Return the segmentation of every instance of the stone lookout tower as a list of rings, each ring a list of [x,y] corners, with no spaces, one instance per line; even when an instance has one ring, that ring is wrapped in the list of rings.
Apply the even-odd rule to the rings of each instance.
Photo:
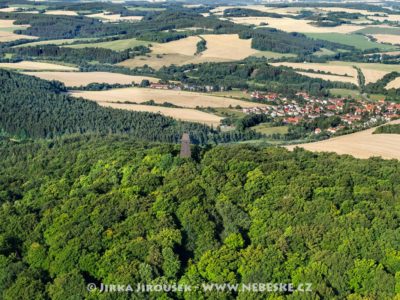
[[[190,141],[190,137],[188,133],[184,133],[181,140],[181,146],[180,157],[183,158],[190,158],[191,156]]]

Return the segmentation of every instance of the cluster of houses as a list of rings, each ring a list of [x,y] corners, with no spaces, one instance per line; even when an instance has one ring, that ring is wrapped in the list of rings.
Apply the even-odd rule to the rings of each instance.
[[[163,90],[173,90],[182,91],[180,90],[188,91],[207,92],[220,91],[224,91],[223,87],[210,86],[210,85],[203,86],[199,86],[187,84],[169,83],[151,83],[149,87],[149,88]]]
[[[283,121],[283,123],[296,125],[304,121],[309,121],[321,117],[327,117],[338,116],[341,120],[341,124],[336,127],[326,129],[327,133],[333,134],[342,129],[364,126],[370,126],[380,121],[389,121],[393,119],[400,118],[400,104],[386,102],[382,100],[378,102],[371,103],[366,101],[350,101],[344,98],[332,98],[324,99],[311,96],[303,92],[296,93],[297,98],[290,100],[275,93],[263,93],[255,91],[250,94],[252,98],[258,101],[268,102],[272,105],[264,106],[256,106],[248,108],[243,108],[242,111],[247,114],[266,114],[277,120]],[[320,134],[323,130],[316,128],[314,134]]]

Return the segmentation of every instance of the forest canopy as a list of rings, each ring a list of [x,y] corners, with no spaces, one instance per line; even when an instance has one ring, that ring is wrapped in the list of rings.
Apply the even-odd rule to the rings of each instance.
[[[312,284],[312,293],[262,294],[194,291],[187,293],[171,293],[163,295],[163,299],[258,299],[269,296],[280,299],[392,299],[398,293],[400,254],[398,246],[400,238],[398,201],[400,192],[400,162],[376,159],[362,160],[331,154],[313,154],[300,149],[292,152],[279,148],[261,148],[249,146],[220,146],[195,152],[194,159],[180,159],[178,145],[140,143],[127,137],[86,135],[45,141],[15,143],[8,141],[0,142],[0,287],[4,300],[22,299],[109,299],[110,294],[89,294],[86,289],[87,283],[151,284],[173,282],[190,285],[212,282],[217,283],[291,282],[295,284],[306,282]],[[150,295],[138,295],[146,299]]]

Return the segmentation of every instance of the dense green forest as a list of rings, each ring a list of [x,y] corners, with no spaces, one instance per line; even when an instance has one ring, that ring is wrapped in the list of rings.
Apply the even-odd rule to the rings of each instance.
[[[54,45],[39,45],[37,46],[22,47],[12,48],[9,52],[14,54],[13,60],[20,59],[39,59],[54,60],[81,65],[82,64],[93,62],[101,63],[114,64],[134,57],[138,55],[144,55],[150,52],[150,49],[144,46],[139,46],[121,51],[115,51],[103,48],[76,48],[61,47]]]
[[[354,48],[335,43],[307,38],[304,34],[294,32],[290,33],[271,28],[260,28],[241,32],[239,36],[246,39],[252,38],[252,48],[264,51],[271,51],[283,53],[294,53],[304,55],[313,53],[323,48],[332,49],[345,48],[350,50]]]
[[[389,125],[384,125],[377,128],[374,132],[374,134],[400,134],[400,124],[387,124]]]
[[[315,154],[301,150],[290,152],[280,148],[259,148],[248,146],[221,146],[206,150],[194,151],[194,159],[180,159],[178,146],[163,144],[141,144],[127,137],[82,136],[44,141],[16,143],[5,141],[0,143],[0,283],[1,298],[6,300],[25,299],[150,299],[250,299],[392,299],[399,291],[400,241],[398,200],[400,192],[400,162],[376,159],[362,160],[331,154]],[[89,294],[86,290],[87,283],[145,284],[176,282],[193,286],[208,282],[219,283],[248,283],[287,282],[312,284],[312,293],[278,294],[192,291],[186,293],[152,294]]]
[[[266,64],[264,60],[260,59],[249,59],[244,62],[212,63],[205,63],[198,65],[170,66],[161,68],[156,74],[159,77],[171,80],[178,80],[185,83],[199,85],[210,85],[227,89],[234,88],[248,89],[249,88],[278,92],[288,96],[292,96],[300,90],[306,91],[314,95],[324,96],[329,94],[329,88],[356,88],[353,84],[326,81],[316,78],[311,78],[298,74],[290,68],[276,67]]]
[[[49,82],[33,77],[7,71],[0,69],[0,130],[20,138],[49,138],[65,134],[90,132],[107,134],[118,133],[124,133],[141,140],[171,142],[178,142],[183,132],[190,132],[194,143],[199,144],[237,141],[246,139],[259,138],[260,135],[252,131],[235,131],[223,133],[203,125],[193,123],[179,122],[167,117],[157,114],[104,108],[93,102],[82,99],[76,99],[63,94],[67,89],[59,82]]]
[[[223,13],[224,17],[264,17],[281,18],[286,16],[281,14],[271,12],[267,12],[253,9],[236,7],[237,8],[229,8],[225,9]]]

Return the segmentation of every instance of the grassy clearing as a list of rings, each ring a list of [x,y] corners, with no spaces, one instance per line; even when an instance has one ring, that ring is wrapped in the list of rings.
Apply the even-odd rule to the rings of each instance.
[[[368,94],[368,98],[373,101],[379,101],[386,98],[386,96],[382,94]]]
[[[267,123],[263,123],[261,124],[260,124],[251,128],[252,129],[259,133],[267,135],[278,134],[284,134],[288,133],[288,126],[276,126],[274,127],[270,125],[272,124]]]
[[[97,40],[99,38],[78,38],[74,39],[67,39],[49,40],[41,41],[28,43],[20,45],[14,46],[15,47],[26,47],[42,45],[49,45],[47,44],[60,45],[69,44],[73,43],[77,41],[83,41],[92,42]]]
[[[336,54],[336,52],[325,48],[322,48],[322,49],[314,53],[314,55],[319,56],[331,56]]]
[[[381,50],[387,50],[387,51],[396,49],[396,47],[390,45],[386,45],[374,42],[368,40],[368,38],[362,35],[351,34],[331,33],[307,33],[306,35],[311,38],[315,39],[319,39],[355,47],[361,50],[373,49],[375,48]]]
[[[11,69],[23,70],[28,71],[43,71],[47,70],[52,71],[50,70],[63,71],[78,71],[78,69],[73,67],[63,65],[59,64],[49,63],[43,62],[21,61],[22,62],[14,63],[0,63],[0,68]]]
[[[259,52],[251,56],[256,57],[264,57],[268,59],[273,59],[288,58],[296,57],[297,56],[296,54],[288,53],[281,53],[269,51],[259,51]]]
[[[366,34],[383,34],[400,35],[400,28],[390,27],[368,27],[363,29],[362,29],[355,32],[355,33]]]
[[[242,99],[251,100],[251,98],[250,94],[240,90],[231,90],[231,91],[213,92],[212,95],[223,97],[239,99]]]
[[[40,9],[45,9],[49,6],[45,5],[38,5],[34,4],[36,5],[30,4],[14,4],[16,5],[11,4],[7,6],[11,7],[27,9],[35,8],[39,10]]]
[[[245,116],[247,115],[241,111],[237,109],[223,108],[215,108],[214,110],[216,115],[223,117],[241,118]]]
[[[342,89],[330,89],[331,94],[336,97],[350,97],[358,100],[362,100],[363,99],[359,91],[358,90]]]
[[[130,39],[124,39],[112,41],[93,43],[76,44],[72,45],[66,45],[65,47],[73,48],[77,49],[82,48],[94,47],[95,48],[103,48],[110,49],[116,51],[121,51],[138,46],[144,45],[145,46],[151,44],[150,42],[142,41],[132,38]]]

